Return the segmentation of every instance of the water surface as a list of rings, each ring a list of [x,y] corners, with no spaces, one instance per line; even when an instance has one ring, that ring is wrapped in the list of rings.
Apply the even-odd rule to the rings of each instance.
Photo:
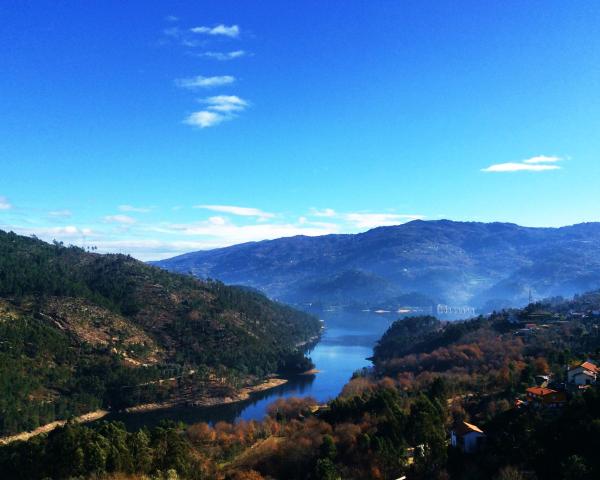
[[[371,366],[371,362],[366,359],[372,355],[372,347],[398,315],[394,314],[378,314],[370,312],[358,312],[331,311],[318,313],[319,318],[324,320],[325,330],[321,340],[308,354],[312,359],[319,373],[312,375],[300,375],[292,377],[286,384],[269,390],[252,394],[250,399],[232,404],[209,407],[178,407],[159,411],[124,414],[112,414],[109,419],[123,421],[130,428],[138,428],[144,425],[152,426],[164,419],[168,419],[187,423],[227,421],[232,422],[238,419],[251,420],[260,420],[265,416],[269,404],[277,399],[295,396],[312,396],[320,402],[324,402],[337,396],[355,371]]]

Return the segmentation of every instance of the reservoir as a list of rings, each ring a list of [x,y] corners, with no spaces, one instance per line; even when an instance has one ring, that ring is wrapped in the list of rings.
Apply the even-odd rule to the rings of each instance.
[[[149,412],[112,414],[106,419],[123,421],[131,430],[145,425],[152,426],[165,419],[187,423],[227,421],[232,422],[238,419],[251,420],[260,420],[265,416],[269,404],[279,398],[303,396],[311,396],[321,403],[336,397],[355,371],[371,366],[371,362],[366,359],[371,356],[373,346],[393,321],[400,316],[394,313],[352,312],[342,311],[326,311],[318,313],[319,318],[324,320],[325,330],[321,340],[307,355],[311,357],[319,373],[312,375],[300,375],[291,377],[287,383],[269,390],[253,394],[248,400],[231,404],[208,407],[179,407]]]

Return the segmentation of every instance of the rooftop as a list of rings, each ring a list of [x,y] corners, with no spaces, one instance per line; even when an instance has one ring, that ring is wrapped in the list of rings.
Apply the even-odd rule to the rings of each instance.
[[[556,391],[552,389],[543,387],[529,387],[531,388],[527,388],[526,392],[536,396],[544,396],[552,393],[556,393]]]
[[[454,429],[455,433],[458,435],[466,435],[466,434],[474,432],[483,434],[484,432],[478,427],[477,426],[464,421],[457,424],[457,425]]]

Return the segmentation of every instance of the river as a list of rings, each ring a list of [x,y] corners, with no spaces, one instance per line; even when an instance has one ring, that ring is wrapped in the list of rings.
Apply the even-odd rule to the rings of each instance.
[[[287,383],[275,388],[254,394],[246,401],[210,407],[178,407],[169,409],[147,412],[120,414],[111,414],[107,419],[123,421],[131,430],[145,425],[152,426],[164,419],[168,419],[187,423],[227,421],[232,422],[238,419],[251,420],[260,420],[265,416],[268,405],[278,398],[296,396],[312,396],[320,402],[324,402],[337,396],[355,371],[371,365],[368,359],[372,354],[372,347],[398,315],[393,313],[380,314],[369,312],[324,311],[317,315],[324,320],[325,330],[321,340],[308,354],[312,359],[319,373],[312,375],[302,375],[291,377]]]

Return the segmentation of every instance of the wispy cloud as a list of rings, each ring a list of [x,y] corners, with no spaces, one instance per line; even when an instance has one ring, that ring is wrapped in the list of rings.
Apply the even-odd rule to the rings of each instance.
[[[124,215],[118,214],[116,215],[112,215],[106,216],[104,217],[104,221],[110,223],[115,223],[127,225],[134,224],[137,220],[127,215]]]
[[[336,211],[330,208],[320,209],[311,208],[309,213],[313,216],[320,217],[334,217],[337,215]]]
[[[331,208],[318,209],[310,208],[310,216],[314,217],[329,218],[333,221],[340,222],[346,229],[367,229],[382,226],[389,226],[401,224],[413,220],[426,218],[422,215],[416,214],[402,214],[390,212],[378,213],[380,212],[349,212],[339,213]]]
[[[195,250],[223,247],[240,243],[300,235],[313,236],[337,233],[355,233],[379,226],[400,224],[423,216],[400,213],[394,210],[374,211],[337,212],[332,208],[306,209],[305,215],[246,206],[205,202],[192,207],[196,210],[185,209],[175,213],[156,208],[156,213],[166,213],[164,218],[155,220],[149,216],[142,222],[141,217],[129,216],[128,212],[135,212],[141,215],[152,207],[137,206],[126,204],[119,205],[119,213],[102,217],[94,216],[80,224],[68,222],[59,215],[44,215],[17,219],[12,212],[0,216],[6,223],[0,222],[0,228],[26,235],[34,234],[47,241],[55,239],[85,247],[93,245],[102,253],[128,253],[142,260],[161,259]],[[78,218],[85,217],[85,211],[77,213]],[[57,209],[51,212],[68,212]]]
[[[9,201],[7,197],[1,196],[0,197],[0,210],[9,210],[13,208],[13,206]]]
[[[344,214],[343,218],[358,228],[365,229],[374,228],[380,226],[389,226],[401,224],[413,220],[423,219],[424,215],[385,213],[361,213],[350,213]]]
[[[183,122],[187,124],[195,127],[202,128],[206,128],[218,125],[224,121],[231,119],[229,116],[220,114],[215,112],[207,111],[198,111],[190,114]]]
[[[220,24],[214,27],[200,26],[189,29],[193,33],[199,34],[203,34],[215,36],[224,36],[232,38],[237,38],[240,34],[240,29],[238,25],[227,26],[223,24]]]
[[[246,109],[249,103],[235,95],[219,95],[206,98],[200,101],[206,105],[206,109],[201,111],[193,112],[185,119],[184,123],[197,127],[202,128],[212,127],[221,123],[235,118],[236,114]]]
[[[118,208],[120,211],[125,212],[148,213],[152,210],[150,207],[136,207],[131,205],[125,204],[126,205],[120,205]]]
[[[235,112],[244,110],[248,106],[248,102],[235,95],[220,95],[216,96],[208,97],[202,101],[208,105],[207,108],[213,111],[224,112]]]
[[[231,84],[235,82],[235,77],[229,75],[207,77],[200,75],[189,78],[175,79],[175,83],[178,87],[190,89],[207,88],[212,88]]]
[[[257,217],[263,219],[267,219],[272,218],[276,215],[256,208],[235,206],[227,205],[197,205],[192,208],[200,209],[204,209],[217,212],[226,213],[238,216],[253,217]]]
[[[70,210],[66,209],[61,209],[63,210],[56,210],[48,212],[49,217],[60,218],[68,218],[72,216],[72,212]]]
[[[561,161],[562,159],[561,157],[553,156],[546,156],[540,155],[523,160],[523,163],[530,164],[556,163],[557,162]]]
[[[555,164],[563,160],[561,157],[540,155],[525,159],[519,162],[510,162],[495,164],[488,166],[480,171],[487,172],[499,173],[510,172],[517,172],[522,171],[537,172],[555,170],[561,169],[561,166]]]
[[[209,51],[197,54],[199,55],[197,56],[209,58],[221,61],[226,61],[231,60],[242,57],[248,54],[243,50],[237,50],[235,51],[223,52]]]
[[[73,225],[69,225],[65,226],[45,227],[26,227],[28,228],[21,227],[16,227],[12,228],[13,232],[23,235],[34,235],[51,240],[53,239],[79,241],[83,237],[89,236],[94,234],[94,231],[90,228],[84,228]]]
[[[156,231],[161,233],[173,235],[183,235],[191,237],[201,238],[218,246],[223,246],[252,241],[257,241],[298,235],[315,236],[338,232],[338,226],[324,226],[304,225],[293,223],[256,223],[240,225],[219,217],[211,217],[210,219],[193,223],[170,223],[159,226]]]

